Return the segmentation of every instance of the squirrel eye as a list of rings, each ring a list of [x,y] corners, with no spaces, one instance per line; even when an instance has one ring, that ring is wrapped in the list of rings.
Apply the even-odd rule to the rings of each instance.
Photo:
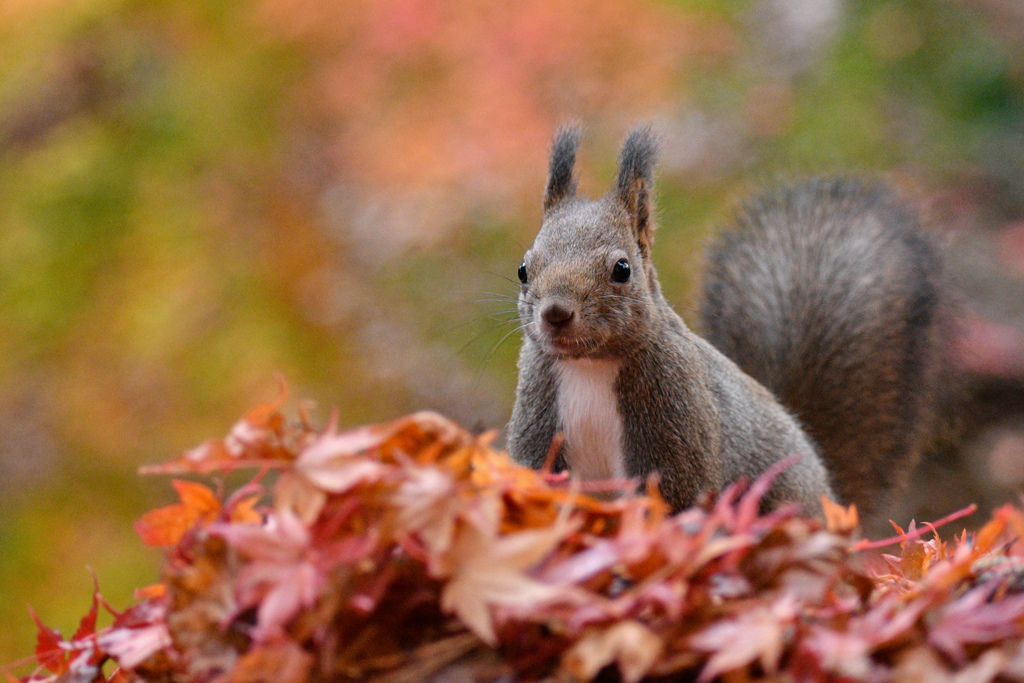
[[[518,275],[519,279],[522,284],[527,284],[527,271],[526,267],[525,262],[519,266],[518,271]]]
[[[612,281],[616,283],[624,283],[628,281],[630,277],[630,265],[626,259],[619,259],[614,265],[612,270],[611,277]]]

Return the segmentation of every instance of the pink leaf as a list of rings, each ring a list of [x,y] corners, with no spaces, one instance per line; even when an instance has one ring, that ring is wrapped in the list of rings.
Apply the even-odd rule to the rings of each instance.
[[[556,585],[543,583],[527,575],[526,571],[541,561],[569,532],[568,525],[563,522],[546,529],[526,531],[497,537],[481,532],[475,525],[469,524],[462,527],[452,548],[449,557],[452,575],[442,594],[442,608],[456,613],[469,628],[488,644],[497,645],[497,638],[490,610],[496,605],[515,610],[530,610],[557,598],[568,597],[566,589]]]
[[[296,461],[295,468],[312,483],[324,490],[336,493],[346,491],[359,484],[377,481],[387,473],[389,468],[378,461],[357,456],[381,442],[381,437],[366,428],[337,435],[328,430],[312,445],[301,453]]]
[[[992,643],[1019,634],[1020,627],[1017,621],[1024,613],[1024,595],[1005,597],[997,601],[989,602],[992,592],[991,587],[981,587],[970,591],[953,603],[943,606],[928,635],[928,641],[960,664],[966,660],[964,645],[971,643]]]
[[[128,669],[134,668],[162,649],[169,648],[173,643],[164,623],[156,623],[136,628],[126,627],[112,628],[103,632],[97,636],[97,641],[101,648],[115,659],[121,667]]]
[[[772,674],[776,672],[784,644],[785,629],[795,618],[798,612],[798,602],[791,596],[785,596],[768,607],[758,607],[739,615],[735,620],[718,622],[693,636],[689,641],[694,648],[712,653],[698,678],[698,682],[708,682],[723,673],[744,667],[758,659],[766,673]]]
[[[312,564],[304,562],[290,567],[281,567],[273,574],[272,587],[263,598],[257,611],[258,625],[253,635],[256,640],[265,641],[281,633],[289,621],[303,608],[310,608],[319,596],[326,582],[320,573]]]
[[[269,514],[263,526],[224,523],[214,524],[209,527],[211,532],[221,536],[233,547],[247,557],[274,562],[288,562],[300,557],[310,544],[310,533],[297,517],[286,510],[276,514]]]

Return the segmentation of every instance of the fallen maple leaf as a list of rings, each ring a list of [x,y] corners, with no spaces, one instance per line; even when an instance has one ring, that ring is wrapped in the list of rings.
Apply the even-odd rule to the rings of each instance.
[[[310,533],[299,519],[289,514],[269,515],[264,526],[239,525],[224,523],[210,526],[210,532],[220,536],[248,560],[238,577],[237,588],[239,603],[244,607],[257,605],[257,624],[252,634],[260,642],[280,634],[287,623],[300,609],[312,606],[326,585],[326,576],[315,563],[310,548]]]
[[[614,662],[626,683],[636,683],[648,674],[664,651],[664,642],[659,636],[639,622],[632,620],[627,620],[615,624],[606,629],[591,629],[563,656],[563,667],[570,674],[580,680],[592,680],[605,667]]]
[[[101,596],[94,576],[94,588],[91,607],[80,621],[75,633],[69,641],[65,641],[57,631],[44,625],[33,610],[29,610],[38,628],[36,655],[38,663],[53,674],[51,678],[66,683],[110,683],[102,671],[102,666],[111,654],[103,644],[103,637],[109,634],[110,629],[97,633],[96,628],[99,605],[109,608]],[[116,617],[120,615],[110,610]]]
[[[295,470],[301,474],[315,486],[327,492],[339,493],[347,490],[359,484],[373,482],[384,476],[390,469],[376,459],[356,457],[371,448],[379,445],[383,440],[381,435],[365,428],[339,434],[330,427],[312,446],[303,451],[295,462]]]
[[[303,683],[309,679],[310,671],[315,663],[315,658],[292,640],[259,645],[241,657],[231,671],[227,679],[228,683],[265,683],[269,681],[276,683]]]
[[[398,520],[404,530],[418,535],[429,551],[431,558],[442,558],[450,547],[455,530],[457,515],[465,504],[457,498],[454,478],[443,468],[420,466],[410,461],[404,469],[405,479],[391,496],[390,501],[399,511]]]
[[[312,524],[320,514],[328,497],[328,493],[316,486],[305,477],[293,471],[287,471],[282,472],[274,488],[275,508],[279,514],[290,514],[294,516],[307,526]]]
[[[1024,614],[1024,595],[1014,595],[989,603],[995,586],[982,586],[969,591],[959,598],[942,606],[935,617],[928,632],[928,642],[960,664],[967,660],[965,645],[990,643],[1003,640],[1019,633],[1021,629],[1018,621]]]
[[[872,644],[862,633],[845,630],[838,630],[822,627],[813,627],[800,646],[803,653],[813,653],[814,668],[822,672],[832,673],[845,678],[860,680],[868,678],[872,663],[870,656],[873,648]]]
[[[461,524],[451,549],[446,558],[452,574],[441,595],[441,607],[445,610],[455,612],[464,623],[486,643],[493,645],[498,643],[490,608],[499,606],[514,609],[520,612],[529,610],[557,598],[568,598],[569,594],[565,586],[543,583],[529,576],[526,571],[539,563],[571,530],[564,520],[550,528],[499,536],[474,524]]]
[[[37,627],[37,642],[35,651],[37,659],[40,665],[54,674],[61,675],[68,671],[67,655],[62,648],[63,639],[58,631],[46,626],[30,606],[29,612]]]
[[[159,587],[137,593],[138,604],[115,616],[114,626],[96,632],[99,592],[71,642],[39,623],[38,661],[43,665],[23,683],[202,683],[213,678],[229,683],[308,683],[315,680],[450,680],[457,675],[528,680],[605,677],[613,666],[625,682],[674,676],[689,680],[743,680],[755,675],[796,680],[1016,680],[1024,677],[1024,551],[1016,541],[1024,531],[1024,513],[1004,507],[979,532],[941,541],[932,525],[915,525],[884,541],[852,541],[855,512],[822,502],[831,531],[787,505],[762,515],[761,498],[778,468],[749,486],[728,486],[704,506],[671,515],[649,480],[647,497],[630,485],[614,501],[591,498],[567,478],[520,467],[489,447],[490,436],[474,436],[433,412],[338,434],[333,423],[318,435],[304,418],[297,424],[286,423],[274,403],[246,417],[232,435],[237,458],[222,439],[195,463],[172,462],[155,470],[260,468],[254,479],[223,500],[202,484],[174,481],[181,502],[149,513],[138,524],[146,540],[172,546]],[[883,576],[864,570],[868,550],[900,542],[904,547]],[[278,473],[268,501],[262,478],[271,469]],[[106,657],[121,665],[107,679],[102,670]],[[971,512],[970,506],[939,521],[949,522]]]
[[[136,524],[136,529],[147,545],[165,547],[176,545],[184,535],[198,523],[210,523],[218,517],[221,511],[221,503],[210,489],[204,485],[182,480],[171,480],[182,502],[153,510],[145,514]]]
[[[707,682],[724,673],[744,667],[757,660],[766,674],[774,674],[778,669],[779,661],[785,645],[786,631],[799,612],[800,605],[793,596],[784,596],[767,606],[755,608],[740,614],[734,619],[717,623],[691,637],[690,644],[699,650],[712,653],[697,679],[699,683]]]
[[[856,505],[843,506],[835,503],[823,495],[821,501],[826,523],[826,529],[831,532],[845,534],[853,531],[859,526],[859,519]]]
[[[133,669],[159,651],[171,646],[173,642],[165,624],[161,623],[156,623],[134,627],[115,627],[104,632],[97,637],[98,644],[109,654],[117,660],[121,667],[128,669]]]

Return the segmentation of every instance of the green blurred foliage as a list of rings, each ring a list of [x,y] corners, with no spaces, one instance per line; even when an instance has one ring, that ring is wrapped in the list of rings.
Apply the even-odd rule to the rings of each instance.
[[[68,633],[88,605],[92,566],[110,603],[127,605],[133,588],[157,581],[158,553],[142,547],[131,527],[142,511],[172,499],[167,481],[136,478],[138,464],[160,461],[226,430],[247,408],[273,395],[277,372],[288,378],[295,398],[316,400],[320,420],[336,405],[343,424],[376,421],[428,406],[482,426],[499,426],[511,403],[516,346],[510,278],[538,223],[548,135],[559,120],[577,116],[591,129],[583,151],[583,189],[595,195],[611,180],[617,142],[631,121],[654,117],[667,132],[660,198],[659,264],[667,290],[686,314],[696,285],[700,244],[743,191],[776,177],[843,170],[883,172],[935,190],[971,178],[997,187],[1010,215],[1024,206],[1024,16],[1004,17],[985,2],[840,1],[818,40],[796,31],[790,46],[769,31],[776,2],[724,0],[438,3],[429,0],[208,2],[96,0],[64,3],[0,1],[0,597],[0,663],[29,654],[35,634],[24,604]]]

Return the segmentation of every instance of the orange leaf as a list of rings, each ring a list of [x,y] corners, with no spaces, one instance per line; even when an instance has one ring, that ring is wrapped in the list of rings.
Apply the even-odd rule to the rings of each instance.
[[[165,547],[176,545],[184,534],[200,522],[207,523],[212,522],[220,513],[222,505],[209,487],[183,480],[173,480],[172,484],[178,493],[181,503],[158,508],[145,514],[136,524],[136,529],[147,545]]]
[[[563,657],[564,667],[579,680],[593,680],[603,668],[615,662],[624,680],[630,682],[640,681],[657,662],[664,649],[664,643],[662,637],[637,620],[626,620],[615,624],[606,629],[591,629]]]
[[[990,550],[1005,529],[1007,517],[1006,512],[1010,506],[1006,506],[997,511],[996,515],[988,522],[976,533],[974,543],[979,552],[985,552]]]
[[[835,533],[846,533],[854,531],[859,524],[859,520],[856,505],[851,504],[847,507],[834,503],[825,496],[821,496],[821,501],[828,531]]]
[[[245,524],[259,524],[263,520],[262,516],[255,508],[261,498],[260,495],[252,495],[241,500],[231,509],[229,517],[231,522]]]
[[[931,563],[932,557],[924,543],[917,540],[913,540],[906,543],[901,554],[900,565],[901,570],[904,576],[913,581],[918,581],[922,579]]]
[[[252,409],[242,419],[256,429],[263,430],[274,430],[284,421],[280,414],[280,410],[287,400],[289,391],[287,383],[283,376],[278,376],[278,395],[270,401],[259,405]]]
[[[271,680],[281,683],[303,683],[310,679],[310,671],[314,664],[314,657],[293,641],[283,642],[259,646],[249,651],[240,658],[227,677],[229,683],[260,683]]]
[[[163,598],[167,593],[167,586],[162,583],[156,583],[136,589],[134,592],[134,596],[137,601],[148,600],[146,599],[157,600]]]

